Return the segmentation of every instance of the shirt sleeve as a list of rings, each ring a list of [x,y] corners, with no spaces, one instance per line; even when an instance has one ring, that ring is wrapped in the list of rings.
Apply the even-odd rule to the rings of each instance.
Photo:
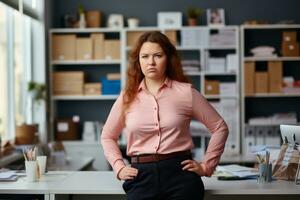
[[[110,112],[106,122],[103,127],[102,133],[101,136],[101,142],[104,152],[104,154],[106,158],[112,167],[116,174],[117,178],[120,171],[125,165],[118,143],[119,137],[121,133],[124,126],[124,124],[122,118],[123,97],[123,93],[121,93],[121,94],[113,105]]]
[[[192,113],[193,117],[202,123],[207,127],[211,134],[210,142],[209,143],[203,160],[201,164],[205,172],[206,176],[211,176],[219,162],[221,156],[224,150],[225,145],[228,135],[228,128],[226,123],[224,120],[212,106],[196,89],[192,88]]]

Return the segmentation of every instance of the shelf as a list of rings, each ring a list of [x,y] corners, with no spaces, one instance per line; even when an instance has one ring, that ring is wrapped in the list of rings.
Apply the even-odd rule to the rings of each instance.
[[[209,50],[233,50],[237,49],[237,46],[233,45],[221,45],[219,46],[176,46],[176,49],[179,50],[202,50],[200,49]]]
[[[237,72],[204,72],[206,71],[202,72],[204,74],[202,75],[209,76],[230,76],[237,75]]]
[[[51,28],[50,33],[55,33],[53,34],[58,33],[86,33],[103,32],[119,32],[117,33],[121,32],[122,28],[54,28],[56,29],[52,29]]]
[[[238,48],[236,45],[221,45],[219,46],[211,46],[204,48],[207,50],[234,50]]]
[[[56,95],[54,96],[53,96],[52,100],[113,100],[117,99],[118,95],[98,95],[100,96],[96,95]]]
[[[128,32],[133,32],[148,31],[154,31],[169,30],[175,30],[173,29],[169,28],[171,29],[162,28],[151,26],[141,26],[134,28],[129,28],[129,27],[122,29],[125,30]]]
[[[184,72],[185,75],[190,76],[199,76],[203,73],[199,71],[195,72]]]
[[[267,24],[263,25],[242,25],[241,27],[245,29],[291,29],[300,28],[300,25],[296,24]]]
[[[262,124],[255,124],[245,123],[246,126],[259,126],[263,127],[270,126],[279,126],[283,124],[284,123],[276,123]],[[297,124],[292,124],[295,125],[299,125],[299,121]]]
[[[121,61],[119,60],[112,60],[104,59],[102,60],[55,60],[51,61],[51,64],[54,65],[96,65],[113,64],[121,64]]]
[[[300,57],[246,57],[245,56],[244,61],[300,61]]]
[[[198,51],[202,50],[200,49],[204,47],[196,46],[176,46],[176,49],[179,50],[200,50]]]
[[[226,98],[227,99],[238,98],[238,95],[205,95],[204,94],[205,98],[210,99],[225,99]]]
[[[300,97],[300,93],[261,93],[259,94],[247,95],[244,97],[249,98],[254,98],[258,97],[265,98],[271,97],[269,98],[274,97]]]

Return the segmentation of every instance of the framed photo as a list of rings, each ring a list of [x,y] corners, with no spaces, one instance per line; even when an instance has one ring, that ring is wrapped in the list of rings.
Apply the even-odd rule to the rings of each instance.
[[[123,28],[124,26],[124,22],[123,15],[119,14],[111,14],[108,16],[107,27],[114,28]]]
[[[180,12],[160,12],[159,11],[157,19],[159,21],[157,22],[159,27],[162,28],[178,28],[182,27],[182,13]]]
[[[224,26],[225,24],[225,18],[224,9],[220,9],[216,8],[217,9],[208,9],[207,12],[207,24],[210,26]]]

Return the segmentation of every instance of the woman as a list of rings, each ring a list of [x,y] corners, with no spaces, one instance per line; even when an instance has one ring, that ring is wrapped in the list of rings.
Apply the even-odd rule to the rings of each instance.
[[[143,33],[130,55],[130,67],[127,73],[127,81],[125,89],[118,98],[114,104],[103,128],[101,139],[105,155],[119,179],[125,180],[123,187],[129,200],[152,199],[203,199],[204,189],[201,176],[211,176],[223,152],[228,133],[227,125],[222,118],[197,90],[193,89],[191,85],[183,74],[181,63],[175,48],[164,34],[157,31]],[[203,162],[192,160],[191,151],[193,144],[189,129],[189,125],[192,118],[197,119],[207,127],[212,134]],[[123,129],[127,142],[127,155],[131,157],[131,166],[124,163],[118,144],[118,139]]]

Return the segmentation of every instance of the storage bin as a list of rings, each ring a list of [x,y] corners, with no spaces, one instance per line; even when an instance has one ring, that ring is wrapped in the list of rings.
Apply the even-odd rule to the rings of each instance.
[[[105,95],[119,94],[120,92],[121,85],[121,81],[119,80],[111,80],[103,79],[101,80],[102,84],[102,94]]]

